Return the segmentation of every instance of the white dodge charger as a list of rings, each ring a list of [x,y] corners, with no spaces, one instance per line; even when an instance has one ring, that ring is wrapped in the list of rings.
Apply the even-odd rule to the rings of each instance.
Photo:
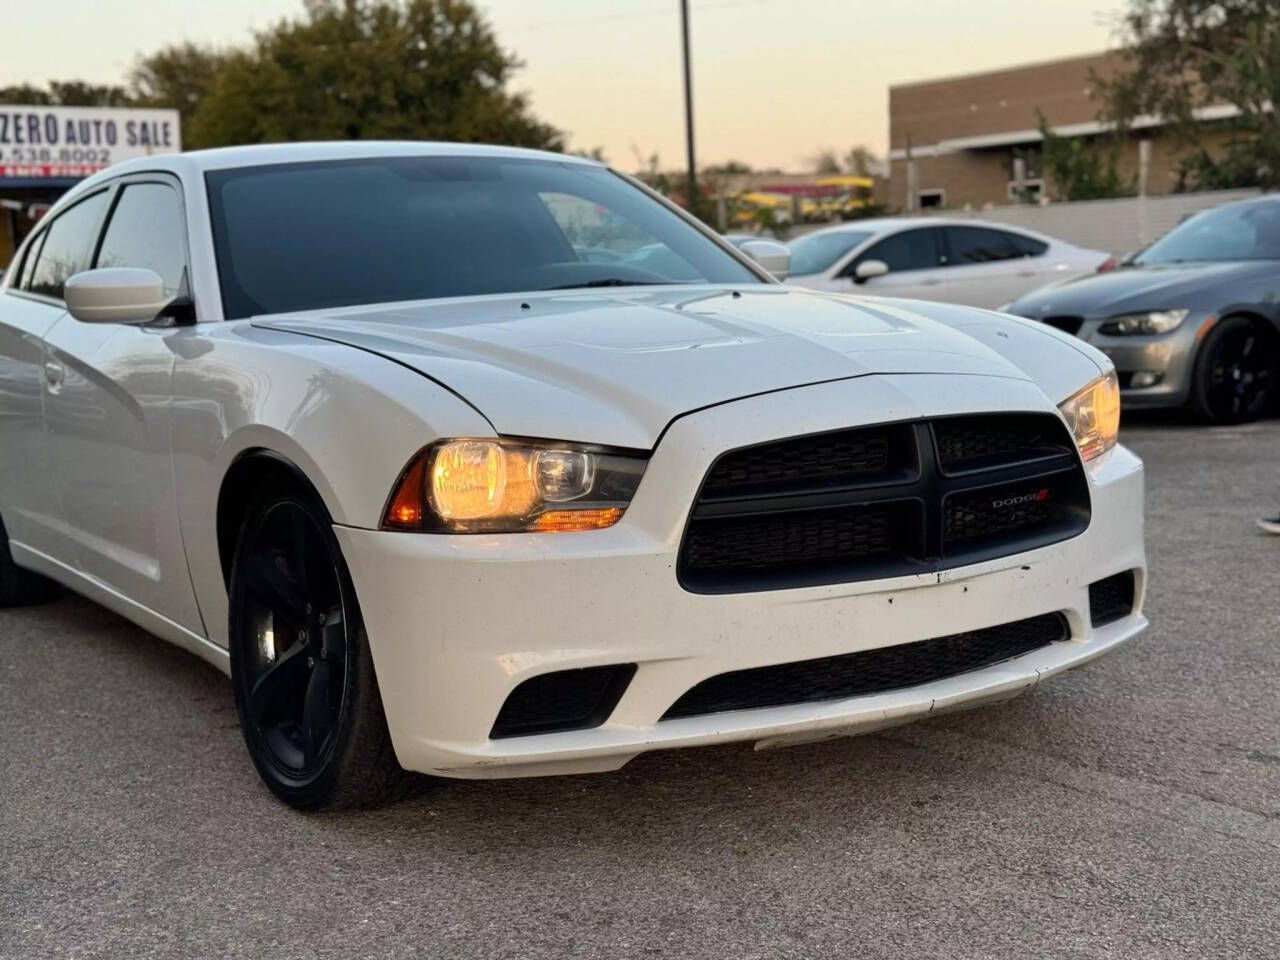
[[[1037,324],[970,308],[805,292],[775,282],[786,261],[770,243],[734,249],[638,183],[591,161],[521,150],[430,144],[323,144],[240,148],[132,161],[85,180],[60,201],[21,247],[0,290],[0,605],[35,602],[63,583],[230,673],[249,756],[272,791],[298,807],[374,802],[404,781],[403,769],[459,778],[614,770],[644,751],[744,739],[766,746],[862,732],[1017,693],[1111,649],[1144,629],[1143,465],[1117,441],[1119,397],[1111,363],[1090,346]]]

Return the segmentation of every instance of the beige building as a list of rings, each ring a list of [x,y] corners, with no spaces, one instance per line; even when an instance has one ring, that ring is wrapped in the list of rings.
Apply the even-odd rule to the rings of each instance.
[[[1053,196],[1053,186],[1041,168],[1037,108],[1057,135],[1091,138],[1107,131],[1097,119],[1099,102],[1091,98],[1091,74],[1107,77],[1124,66],[1118,54],[1104,53],[963,76],[893,86],[889,93],[890,135],[890,204],[901,211],[931,207],[974,208],[1014,201],[1022,197]],[[1155,195],[1171,192],[1176,186],[1178,158],[1170,135],[1162,131],[1158,118],[1142,117],[1136,119],[1121,156],[1120,173],[1133,178],[1138,191]],[[1204,111],[1204,120],[1232,117],[1235,109],[1225,106]]]

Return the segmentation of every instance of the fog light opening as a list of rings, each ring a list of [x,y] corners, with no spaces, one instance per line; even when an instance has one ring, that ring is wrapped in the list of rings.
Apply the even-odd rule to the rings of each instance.
[[[1130,387],[1139,389],[1153,387],[1158,385],[1162,382],[1164,374],[1160,371],[1136,371],[1131,375],[1130,382]]]

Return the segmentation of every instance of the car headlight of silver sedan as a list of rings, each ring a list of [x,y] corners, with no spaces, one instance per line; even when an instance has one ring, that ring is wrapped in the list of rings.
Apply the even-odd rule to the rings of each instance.
[[[500,439],[463,439],[440,441],[420,453],[403,472],[384,509],[382,526],[386,529],[446,533],[513,532],[564,532],[607,528],[618,522],[632,498],[647,464],[645,459],[567,443]]]
[[[1072,432],[1083,460],[1088,461],[1100,456],[1114,447],[1117,441],[1120,416],[1120,390],[1115,370],[1111,369],[1060,404],[1059,408]]]
[[[1133,335],[1154,335],[1168,333],[1180,326],[1190,312],[1186,309],[1152,311],[1114,317],[1103,323],[1099,328],[1099,332],[1108,335],[1126,336]]]

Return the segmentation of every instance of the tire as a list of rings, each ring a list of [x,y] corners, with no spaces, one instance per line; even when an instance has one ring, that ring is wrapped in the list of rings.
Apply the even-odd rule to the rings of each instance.
[[[253,503],[240,533],[231,574],[230,605],[230,653],[237,712],[249,755],[266,785],[286,804],[305,810],[376,806],[404,796],[418,778],[404,771],[396,761],[378,689],[370,650],[354,588],[326,511],[315,495],[298,489],[268,488]]]
[[[1234,424],[1254,420],[1266,414],[1274,404],[1277,376],[1280,371],[1280,359],[1275,332],[1266,324],[1248,317],[1237,316],[1224,319],[1212,328],[1202,344],[1196,358],[1191,385],[1190,406],[1194,414],[1204,422],[1215,424]]]
[[[61,591],[58,584],[40,575],[17,566],[12,560],[7,533],[0,519],[0,608],[4,608],[37,604],[47,602],[58,597]]]

